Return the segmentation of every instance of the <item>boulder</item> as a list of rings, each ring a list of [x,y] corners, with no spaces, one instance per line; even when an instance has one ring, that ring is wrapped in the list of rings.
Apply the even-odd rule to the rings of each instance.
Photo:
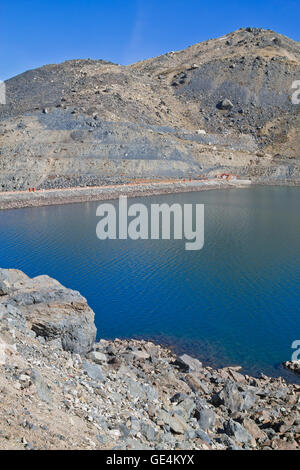
[[[198,423],[200,428],[205,431],[213,429],[216,423],[216,415],[213,410],[212,410],[208,408],[197,409],[198,419]]]
[[[201,362],[198,360],[186,354],[182,355],[176,359],[175,364],[181,370],[184,372],[189,373],[194,372],[201,371],[203,367]]]
[[[253,439],[252,437],[241,424],[231,419],[224,423],[224,430],[227,435],[233,437],[236,442],[244,444],[249,444],[253,443]]]
[[[20,331],[25,332],[26,328],[26,321],[24,316],[20,311],[20,310],[15,307],[11,305],[4,305],[0,303],[0,321],[6,321],[8,326],[12,328],[15,328]]]
[[[64,349],[74,353],[85,354],[92,350],[96,335],[96,328],[94,324],[94,313],[89,307],[85,298],[81,296],[79,292],[68,289],[63,286],[57,281],[47,276],[39,276],[32,279],[20,271],[16,270],[10,270],[0,269],[1,291],[0,306],[4,307],[9,310],[11,315],[25,317],[27,324],[37,335],[49,340],[60,338]]]
[[[24,283],[29,279],[28,276],[21,271],[16,269],[0,269],[0,296],[6,295],[13,291],[14,290],[21,289]]]
[[[167,425],[173,433],[178,434],[183,434],[188,430],[188,426],[185,420],[179,416],[177,415],[172,416],[171,414],[163,410],[160,410],[157,417],[157,423],[158,425],[163,426]]]
[[[228,409],[230,413],[236,413],[250,409],[255,403],[256,398],[253,392],[249,390],[244,391],[240,392],[237,385],[231,381],[227,381],[224,387],[221,392],[215,395],[212,400],[213,404],[216,406],[224,405]]]
[[[102,371],[99,365],[90,363],[86,361],[82,365],[82,367],[85,373],[92,379],[96,381],[101,381],[101,383],[104,379],[102,372]]]
[[[105,354],[98,351],[93,351],[89,354],[89,358],[94,362],[97,364],[103,364],[107,363],[107,357]]]
[[[232,102],[228,99],[223,99],[225,100],[221,100],[217,105],[217,108],[221,110],[231,110],[234,106]]]

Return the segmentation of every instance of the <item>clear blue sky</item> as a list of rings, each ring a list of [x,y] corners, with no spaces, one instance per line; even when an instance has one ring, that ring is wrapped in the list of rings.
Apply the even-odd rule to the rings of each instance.
[[[300,9],[299,0],[204,0],[72,0],[1,0],[0,7],[0,79],[4,80],[26,70],[50,63],[57,63],[68,59],[81,58],[106,59],[123,65],[164,53],[168,51],[182,49],[192,44],[211,38],[220,36],[242,27],[252,26],[275,30],[296,40],[300,41]]]

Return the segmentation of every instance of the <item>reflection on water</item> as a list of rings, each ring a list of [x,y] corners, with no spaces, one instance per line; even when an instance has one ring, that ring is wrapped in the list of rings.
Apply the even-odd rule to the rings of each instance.
[[[200,357],[205,362],[216,366],[240,364],[250,373],[282,374],[280,363],[291,358],[291,343],[300,337],[300,315],[299,298],[300,264],[299,245],[300,225],[299,212],[300,188],[259,187],[243,190],[224,190],[139,198],[145,204],[166,202],[205,203],[205,245],[202,251],[185,251],[183,241],[117,241],[99,241],[96,236],[96,202],[90,203],[0,212],[0,266],[19,268],[31,276],[46,274],[56,278],[65,285],[82,292],[95,312],[99,338],[138,337],[151,338]]]

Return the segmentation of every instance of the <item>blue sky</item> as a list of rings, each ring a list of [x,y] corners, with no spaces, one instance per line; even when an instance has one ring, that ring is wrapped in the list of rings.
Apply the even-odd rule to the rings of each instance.
[[[267,0],[263,1],[253,0],[205,0],[80,0],[38,0],[1,0],[0,9],[0,79],[4,80],[24,71],[50,63],[57,63],[69,59],[82,58],[105,59],[122,64],[126,64],[162,54],[168,51],[182,49],[192,44],[211,38],[220,36],[242,27],[252,26],[275,30],[296,40],[300,41],[300,15],[299,0]]]

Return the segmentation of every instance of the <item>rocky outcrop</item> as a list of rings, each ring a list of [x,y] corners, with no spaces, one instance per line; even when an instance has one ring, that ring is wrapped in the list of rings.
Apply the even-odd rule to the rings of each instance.
[[[94,314],[87,304],[86,300],[78,292],[65,288],[57,281],[47,276],[39,276],[31,279],[19,270],[8,270],[0,269],[0,315],[9,316],[11,322],[17,322],[19,326],[23,328],[25,319],[29,328],[39,336],[44,338],[48,341],[59,338],[64,349],[77,353],[86,353],[91,350],[96,336],[96,329],[94,323]]]
[[[127,340],[101,341],[93,343],[95,333],[93,314],[80,294],[64,288],[57,282],[45,276],[31,279],[17,270],[1,270],[2,293],[0,303],[0,449],[92,449],[135,450],[145,449],[166,450],[242,450],[300,450],[300,386],[286,383],[282,378],[272,378],[262,375],[256,378],[244,375],[238,367],[228,367],[216,370],[185,354],[178,357],[169,350],[147,341]]]
[[[296,360],[294,361],[288,361],[283,363],[284,367],[285,367],[290,370],[298,374],[300,374],[300,360]]]

